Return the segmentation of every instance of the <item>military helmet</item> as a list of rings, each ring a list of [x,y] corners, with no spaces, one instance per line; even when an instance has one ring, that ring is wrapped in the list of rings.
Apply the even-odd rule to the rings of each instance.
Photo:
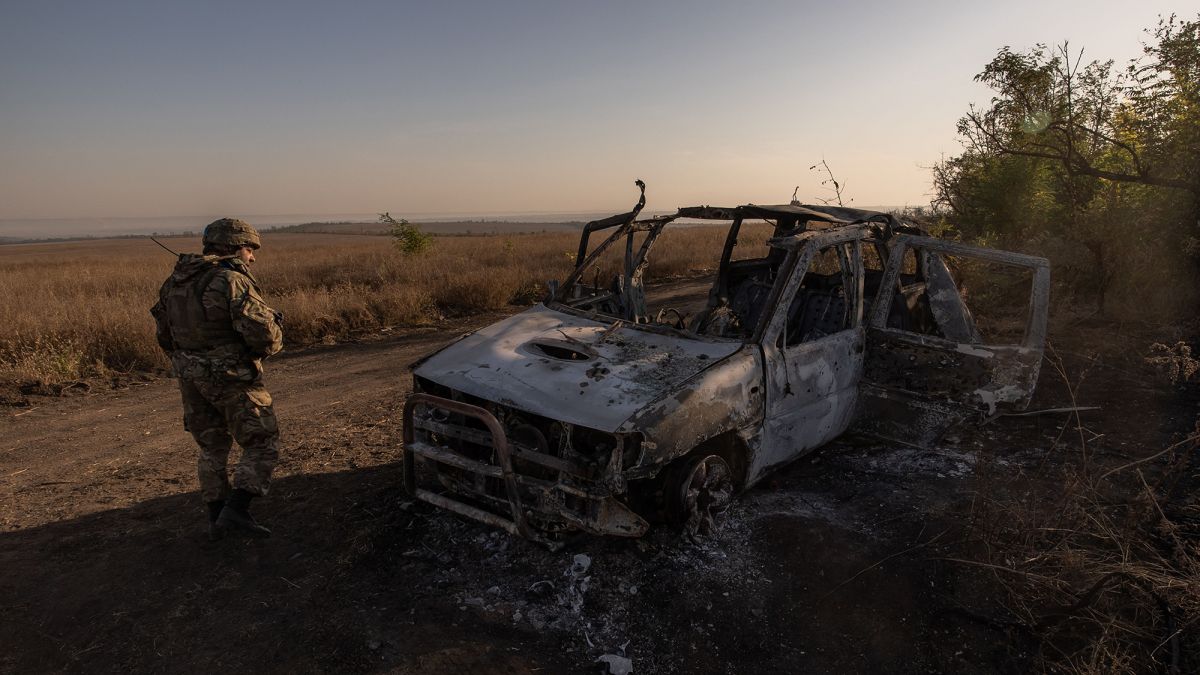
[[[238,248],[248,246],[256,250],[261,246],[259,234],[250,224],[242,220],[233,218],[222,218],[207,225],[203,234],[203,245],[207,247],[211,245],[233,247]]]

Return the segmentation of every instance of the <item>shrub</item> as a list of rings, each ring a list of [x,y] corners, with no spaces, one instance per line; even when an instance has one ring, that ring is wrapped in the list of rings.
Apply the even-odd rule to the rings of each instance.
[[[427,252],[433,245],[433,236],[424,232],[416,225],[411,223],[406,219],[395,219],[385,212],[379,216],[380,221],[389,226],[389,234],[397,248],[406,255],[417,255]]]

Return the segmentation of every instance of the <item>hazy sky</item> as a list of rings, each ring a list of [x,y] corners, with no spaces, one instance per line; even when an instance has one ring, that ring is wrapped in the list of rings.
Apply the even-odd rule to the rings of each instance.
[[[999,47],[1070,41],[1091,57],[1124,60],[1140,54],[1139,43],[1160,14],[1194,15],[1192,3],[1094,0],[1087,2],[736,2],[345,2],[4,0],[0,8],[0,218],[358,213],[502,212],[620,210],[632,203],[635,177],[648,181],[649,209],[664,210],[687,204],[785,203],[797,184],[804,200],[828,195],[809,166],[825,157],[858,205],[927,204],[930,164],[960,150],[953,127],[970,102],[986,101],[988,91],[971,80]]]

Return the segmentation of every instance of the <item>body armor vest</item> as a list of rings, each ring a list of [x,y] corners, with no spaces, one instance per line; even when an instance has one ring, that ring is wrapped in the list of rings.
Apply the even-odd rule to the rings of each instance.
[[[228,306],[206,308],[203,303],[204,292],[221,271],[220,263],[214,263],[211,269],[203,271],[194,277],[173,285],[165,295],[164,302],[167,311],[172,339],[177,349],[189,352],[206,352],[218,347],[242,343],[242,339],[233,326]]]

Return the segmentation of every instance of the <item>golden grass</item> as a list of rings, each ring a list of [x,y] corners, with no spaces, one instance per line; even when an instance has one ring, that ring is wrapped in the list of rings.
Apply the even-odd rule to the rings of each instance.
[[[578,241],[577,233],[555,233],[437,238],[433,251],[417,257],[400,254],[385,236],[267,233],[253,269],[263,287],[266,302],[285,314],[285,340],[287,347],[338,340],[384,328],[432,324],[447,316],[459,316],[536,302],[544,296],[547,280],[564,278],[570,270]],[[147,238],[0,246],[0,380],[53,384],[113,373],[163,368],[167,362],[155,343],[149,308],[156,300],[158,288],[173,268],[174,259]],[[648,281],[715,267],[725,235],[725,227],[670,227],[651,254]],[[177,251],[198,251],[200,242],[193,238],[171,237],[162,241]]]

